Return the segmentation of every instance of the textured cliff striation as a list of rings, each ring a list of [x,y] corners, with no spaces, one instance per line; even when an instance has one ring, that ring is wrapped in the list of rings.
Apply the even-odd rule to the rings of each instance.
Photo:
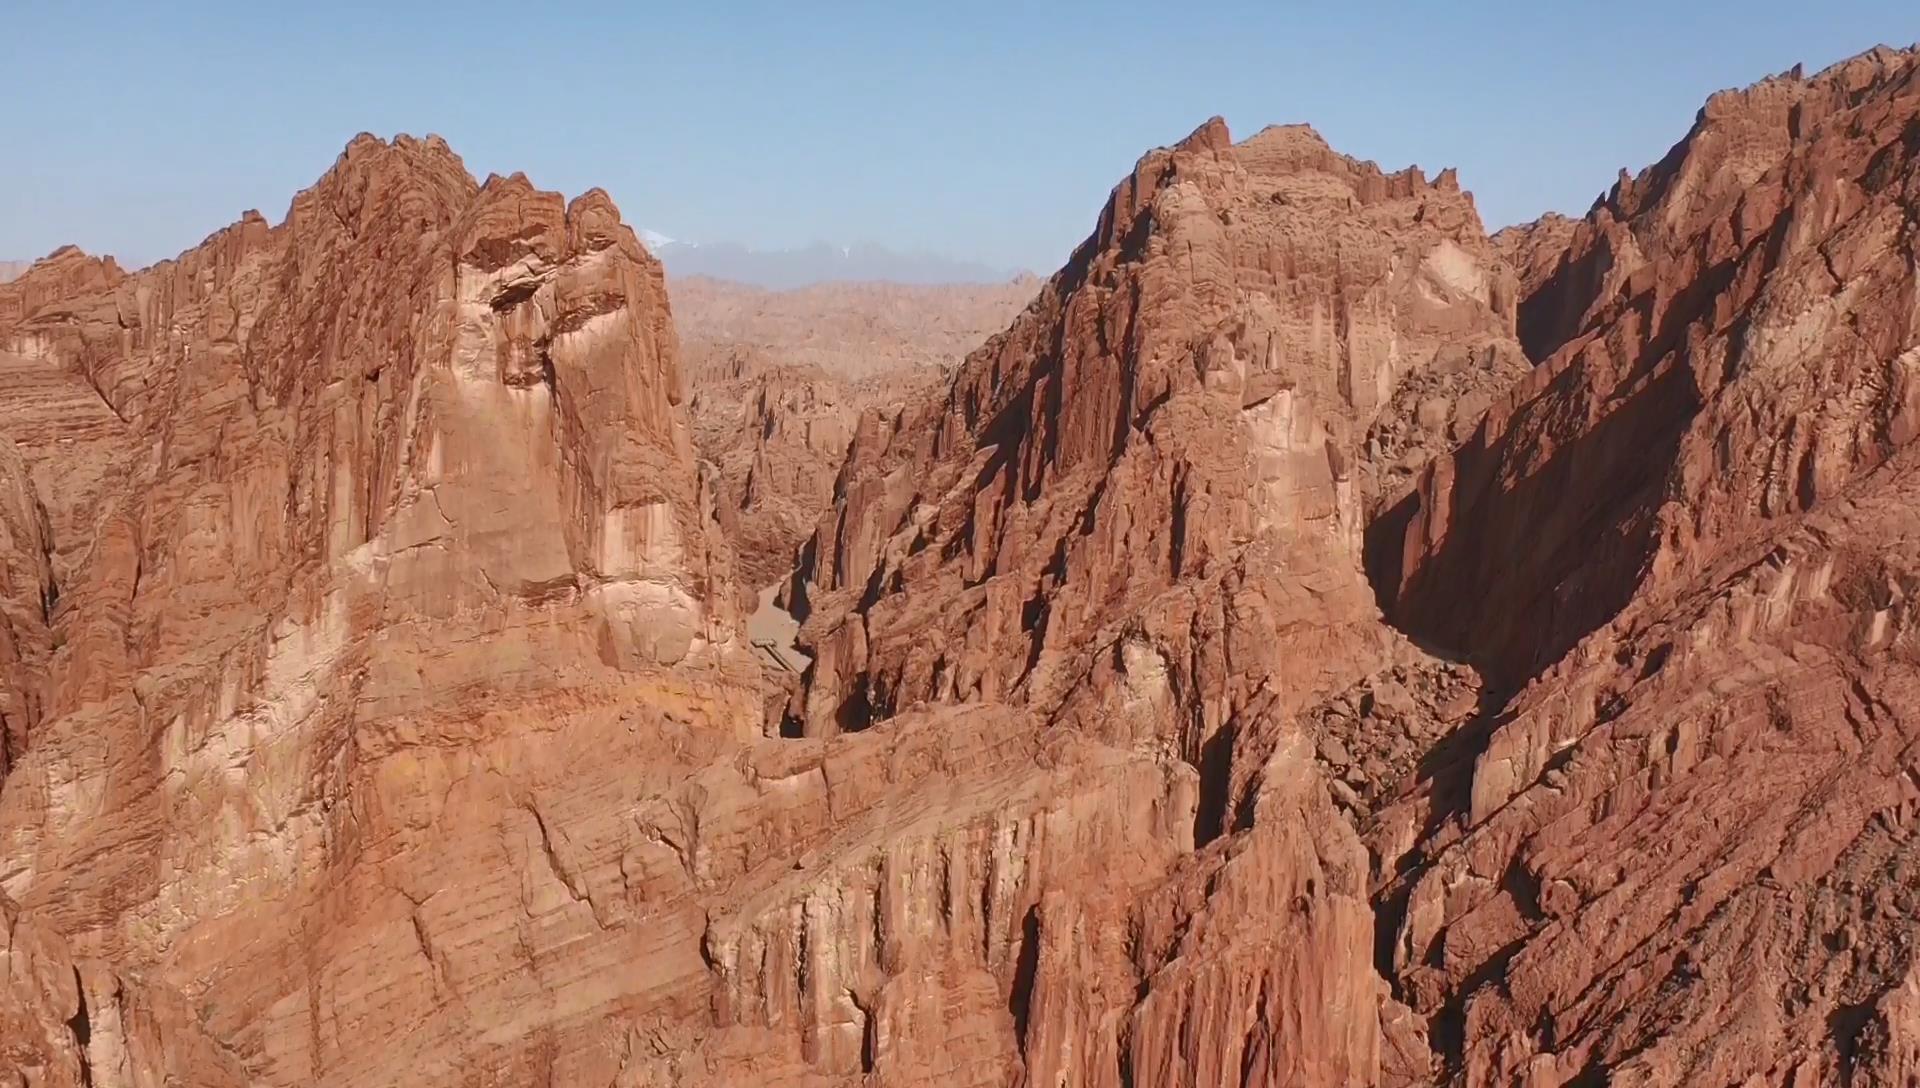
[[[1541,366],[1374,531],[1373,559],[1391,615],[1412,633],[1471,657],[1514,695],[1423,789],[1407,791],[1380,820],[1404,875],[1381,893],[1382,944],[1400,995],[1431,1020],[1444,1067],[1472,1083],[1906,1083],[1914,1076],[1913,748],[1920,711],[1909,599],[1920,579],[1915,521],[1920,345],[1920,57],[1881,49],[1807,78],[1796,72],[1714,97],[1665,161],[1621,183],[1571,232],[1566,250],[1520,304],[1522,333]]]
[[[203,1085],[212,1088],[239,1088],[249,1083],[243,1065],[200,1027],[183,997],[92,961],[76,958],[59,934],[31,919],[21,917],[12,902],[0,896],[0,1071],[10,1083],[62,1088],[160,1088],[175,1084]]]
[[[1495,261],[1470,202],[1449,173],[1430,183],[1416,170],[1390,175],[1335,154],[1308,128],[1272,128],[1236,146],[1216,120],[1175,147],[1148,155],[1114,193],[1096,231],[1023,316],[958,369],[944,395],[899,414],[862,420],[836,503],[804,555],[794,591],[809,612],[808,637],[820,654],[801,716],[810,732],[856,728],[920,701],[1003,700],[1052,715],[1079,713],[1119,691],[1175,690],[1197,714],[1180,742],[1192,753],[1261,690],[1273,658],[1210,665],[1211,681],[1192,674],[1236,637],[1263,654],[1286,656],[1287,614],[1372,623],[1357,559],[1366,500],[1390,479],[1370,431],[1411,375],[1510,376],[1525,369],[1511,340],[1511,276]],[[1453,423],[1454,404],[1440,398],[1429,423],[1438,432]],[[1236,608],[1233,596],[1269,601],[1261,610]]]
[[[921,367],[857,381],[808,365],[784,364],[756,352],[740,349],[722,361],[709,361],[701,371],[692,407],[696,445],[715,468],[722,521],[735,548],[741,585],[761,589],[782,584],[791,572],[798,549],[833,502],[836,482],[861,413],[871,409],[899,411],[915,397],[927,395],[942,381],[942,368]]]
[[[595,793],[634,790],[677,765],[658,751],[729,744],[759,718],[752,687],[729,680],[737,614],[726,546],[695,468],[661,273],[598,190],[567,202],[517,176],[477,183],[441,141],[360,137],[276,227],[251,214],[183,256],[129,276],[65,250],[0,289],[0,351],[10,392],[0,423],[18,457],[0,462],[5,564],[8,774],[0,800],[0,882],[25,910],[75,945],[180,989],[259,1083],[450,1082],[590,1058],[609,1011],[673,999],[681,968],[699,989],[698,935],[667,921],[608,934],[566,859],[599,834],[620,834],[620,806],[591,807]],[[676,946],[673,964],[633,975],[624,968],[650,940]]]
[[[1361,529],[1373,498],[1394,485],[1402,451],[1446,442],[1473,390],[1497,389],[1526,368],[1512,336],[1512,281],[1451,174],[1387,173],[1336,154],[1308,128],[1271,128],[1236,146],[1216,119],[1175,147],[1150,153],[1114,192],[1095,232],[1012,326],[965,360],[941,395],[901,412],[864,415],[832,510],[805,549],[788,596],[808,617],[803,641],[818,655],[790,712],[789,732],[819,737],[883,735],[941,704],[980,708],[1012,736],[1030,729],[1177,767],[1192,778],[1191,854],[1048,892],[1032,917],[1032,986],[1014,990],[1029,1083],[1350,1083],[1426,1073],[1425,1039],[1373,971],[1369,856],[1331,793],[1307,713],[1371,688],[1444,670],[1383,625],[1360,567]],[[1455,715],[1475,711],[1471,679]]]
[[[1381,532],[1375,558],[1401,621],[1517,680],[1550,663],[1629,601],[1705,568],[1722,550],[1837,491],[1885,460],[1910,437],[1911,270],[1907,248],[1913,103],[1911,53],[1866,54],[1810,80],[1791,75],[1714,97],[1687,138],[1659,165],[1620,183],[1571,234],[1567,251],[1519,307],[1535,330],[1527,347],[1543,363],[1453,457],[1441,458]],[[1525,538],[1524,552],[1501,546]]]

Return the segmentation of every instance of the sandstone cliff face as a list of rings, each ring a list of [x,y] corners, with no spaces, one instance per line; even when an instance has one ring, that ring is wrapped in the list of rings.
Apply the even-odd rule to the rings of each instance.
[[[259,1083],[468,1082],[593,1061],[608,1011],[668,1000],[701,971],[697,921],[636,891],[661,917],[627,931],[600,927],[609,910],[572,858],[621,833],[621,806],[594,803],[596,791],[642,790],[663,744],[716,745],[759,717],[751,687],[724,682],[737,620],[726,549],[694,467],[661,273],[598,191],[567,203],[516,176],[476,184],[442,142],[359,138],[275,228],[253,214],[180,258],[131,276],[64,252],[0,290],[0,344],[11,389],[1,426],[19,455],[4,462],[6,668],[9,771],[0,800],[0,885],[75,946],[180,989]],[[678,957],[633,976],[625,969],[656,941]]]
[[[1333,153],[1309,129],[1271,129],[1236,147],[1216,121],[1175,148],[1150,154],[1115,192],[1097,231],[1019,320],[965,363],[941,400],[861,421],[838,502],[797,573],[819,661],[802,715],[812,732],[855,728],[919,701],[1005,700],[1058,712],[1078,698],[1103,699],[1130,672],[1142,699],[1169,685],[1185,696],[1197,646],[1245,622],[1267,630],[1240,636],[1269,650],[1282,645],[1288,606],[1325,618],[1372,620],[1356,565],[1365,500],[1382,478],[1369,432],[1408,378],[1435,367],[1486,372],[1514,366],[1509,274],[1494,260],[1471,205],[1448,174],[1431,184],[1415,170],[1389,176]],[[1207,709],[1182,741],[1191,749],[1206,741],[1264,682],[1256,663],[1217,662],[1218,681],[1247,689]],[[1273,605],[1247,616],[1228,599],[1241,592]],[[1454,406],[1442,404],[1431,425],[1444,431]]]
[[[63,938],[43,925],[19,916],[14,904],[0,897],[0,1078],[10,1085],[56,1088],[162,1088],[167,1085],[187,1084],[238,1088],[249,1083],[242,1064],[201,1028],[180,996],[122,975],[97,962],[75,959]]]
[[[1048,892],[1033,918],[1033,985],[1018,1000],[1029,1084],[1355,1083],[1377,1081],[1388,1068],[1425,1076],[1427,1045],[1373,970],[1368,855],[1330,793],[1306,713],[1398,671],[1409,677],[1439,668],[1382,624],[1360,570],[1360,530],[1372,497],[1392,484],[1386,434],[1410,447],[1444,440],[1461,406],[1439,389],[1495,386],[1525,367],[1511,335],[1512,282],[1451,175],[1387,174],[1335,154],[1308,129],[1271,129],[1235,146],[1216,120],[1176,147],[1150,154],[1115,192],[1094,234],[1023,316],[959,367],[944,396],[898,414],[870,413],[860,423],[835,507],[804,551],[790,597],[809,614],[803,640],[818,655],[792,711],[791,730],[814,736],[891,731],[923,705],[957,704],[1000,715],[1009,735],[1030,727],[1153,758],[1194,778],[1190,855]],[[1417,378],[1435,393],[1408,400]]]
[[[1415,634],[1468,655],[1516,695],[1426,788],[1408,792],[1380,822],[1383,839],[1432,828],[1411,850],[1383,849],[1405,872],[1381,897],[1397,991],[1432,1020],[1445,1065],[1470,1083],[1907,1083],[1913,1078],[1911,840],[1916,674],[1907,600],[1920,569],[1912,518],[1919,320],[1914,227],[1920,207],[1920,66],[1914,54],[1876,51],[1806,80],[1796,73],[1715,97],[1666,161],[1619,185],[1571,234],[1569,247],[1521,304],[1522,330],[1542,364],[1453,456],[1436,461],[1413,496],[1376,526],[1374,557],[1391,615]]]

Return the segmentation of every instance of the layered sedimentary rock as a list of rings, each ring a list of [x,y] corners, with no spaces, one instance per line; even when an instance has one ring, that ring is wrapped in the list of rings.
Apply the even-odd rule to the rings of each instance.
[[[1115,191],[1096,231],[1018,321],[961,365],[943,395],[899,414],[868,413],[857,432],[836,506],[807,547],[789,596],[808,616],[803,641],[817,656],[787,726],[812,737],[891,732],[924,705],[978,706],[1012,736],[1031,728],[1185,769],[1196,781],[1189,856],[1049,891],[1034,914],[1032,987],[1015,986],[1030,1084],[1356,1083],[1427,1072],[1422,1029],[1391,1000],[1373,968],[1368,855],[1329,788],[1309,713],[1385,681],[1443,670],[1383,625],[1360,570],[1361,529],[1371,496],[1389,480],[1379,426],[1444,443],[1459,403],[1390,420],[1415,378],[1491,386],[1525,368],[1512,337],[1512,283],[1452,175],[1388,174],[1336,154],[1307,128],[1271,128],[1236,146],[1215,120],[1175,147],[1149,154]],[[1475,711],[1471,680],[1457,714]]]
[[[0,443],[0,777],[4,775],[18,753],[24,752],[31,728],[39,713],[38,675],[45,667],[52,646],[48,618],[57,598],[49,560],[50,534],[36,488],[24,459],[10,443]]]
[[[200,1027],[182,996],[122,975],[98,961],[77,960],[58,933],[35,921],[20,917],[14,904],[0,896],[0,1074],[9,1084],[69,1088],[160,1088],[176,1084],[206,1085],[210,1088],[239,1088],[249,1083],[243,1065]]]
[[[1430,830],[1399,858],[1405,873],[1381,895],[1383,942],[1401,996],[1432,1020],[1444,1067],[1471,1083],[1909,1083],[1914,1075],[1913,821],[1920,698],[1908,598],[1920,581],[1917,527],[1920,318],[1915,224],[1920,221],[1920,61],[1882,49],[1807,79],[1796,72],[1711,99],[1688,137],[1660,164],[1621,182],[1571,233],[1567,248],[1520,305],[1522,330],[1541,366],[1375,530],[1374,560],[1391,614],[1411,632],[1469,657],[1515,694],[1435,776],[1382,817],[1382,836]]]
[[[0,344],[10,391],[0,425],[18,454],[2,460],[9,772],[0,795],[0,882],[26,915],[93,955],[179,990],[257,1084],[574,1081],[628,1035],[620,1014],[704,1001],[699,913],[637,886],[631,927],[588,859],[610,859],[619,890],[624,796],[675,773],[665,751],[725,748],[760,718],[753,686],[729,680],[737,616],[727,554],[693,461],[661,273],[599,191],[566,202],[517,176],[476,183],[442,142],[358,138],[277,227],[252,214],[182,257],[130,276],[66,250],[0,290]]]
[[[1124,690],[1183,689],[1198,646],[1244,622],[1263,630],[1248,641],[1282,652],[1290,608],[1313,616],[1316,641],[1349,620],[1373,623],[1357,561],[1365,499],[1379,469],[1367,434],[1409,378],[1435,369],[1512,373],[1511,283],[1451,173],[1429,183],[1417,170],[1391,175],[1335,154],[1307,128],[1272,128],[1237,146],[1215,121],[1175,148],[1150,154],[1114,194],[1097,230],[1018,322],[962,365],[944,396],[897,415],[863,419],[836,509],[824,522],[796,579],[821,662],[811,680],[803,720],[816,733],[859,727],[919,701],[1005,700],[1056,710]],[[1248,695],[1215,704],[1184,741],[1201,744],[1265,681],[1261,663],[1216,663],[1220,685],[1246,685]],[[1433,412],[1431,430],[1450,428],[1454,404]],[[1231,603],[1239,593],[1271,607],[1244,611]]]

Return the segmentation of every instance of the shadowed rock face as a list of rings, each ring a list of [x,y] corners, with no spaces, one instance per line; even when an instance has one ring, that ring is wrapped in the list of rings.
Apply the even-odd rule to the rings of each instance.
[[[1114,689],[1126,645],[1182,671],[1190,669],[1195,610],[1237,609],[1196,601],[1196,589],[1256,580],[1264,595],[1299,599],[1310,614],[1373,622],[1356,559],[1367,505],[1395,482],[1379,436],[1389,430],[1405,441],[1422,423],[1397,395],[1414,376],[1494,388],[1526,369],[1511,338],[1512,277],[1494,258],[1471,204],[1448,173],[1432,183],[1414,170],[1392,175],[1335,154],[1307,128],[1272,128],[1237,146],[1215,121],[1175,148],[1150,154],[1115,192],[1096,232],[1014,325],[965,362],[943,396],[896,416],[863,419],[833,513],[821,525],[796,576],[820,659],[802,713],[811,731],[854,728],[920,701],[999,700],[1037,706],[1051,716]],[[1466,397],[1434,396],[1423,432],[1441,445]],[[1219,704],[1193,722],[1185,746],[1196,749],[1232,712]],[[1263,670],[1243,664],[1232,683],[1259,690]],[[1243,622],[1285,627],[1272,607]]]
[[[21,917],[12,901],[0,897],[0,1004],[0,1067],[14,1082],[65,1088],[122,1085],[140,1088],[185,1084],[238,1088],[249,1083],[243,1066],[196,1022],[189,1006],[178,993],[123,975],[96,961],[77,960],[59,934],[33,919]]]
[[[1920,712],[1908,597],[1920,582],[1914,441],[1920,405],[1915,223],[1920,221],[1920,65],[1913,54],[1875,51],[1807,80],[1796,73],[1711,99],[1689,136],[1660,164],[1618,185],[1570,234],[1568,247],[1519,307],[1543,362],[1452,456],[1436,459],[1411,497],[1374,527],[1376,565],[1391,616],[1412,633],[1464,652],[1517,694],[1436,778],[1446,787],[1411,793],[1381,821],[1438,828],[1402,859],[1403,876],[1382,894],[1383,949],[1402,997],[1429,1019],[1445,1064],[1475,1083],[1907,1083],[1913,1076],[1913,748]]]
[[[1095,232],[1013,326],[961,364],[944,395],[893,417],[872,413],[860,423],[835,507],[804,551],[791,596],[809,613],[803,641],[817,657],[791,713],[797,732],[890,731],[911,707],[956,705],[996,708],[1009,732],[1033,727],[1159,758],[1193,776],[1192,853],[1131,894],[1057,888],[1035,905],[1033,991],[1022,1000],[1018,1040],[1032,1083],[1214,1084],[1239,1075],[1280,1084],[1373,1081],[1427,1047],[1372,968],[1367,855],[1323,779],[1309,712],[1330,729],[1391,686],[1403,711],[1432,717],[1438,692],[1465,693],[1447,712],[1472,715],[1474,682],[1442,682],[1446,671],[1382,624],[1360,567],[1361,527],[1374,497],[1395,485],[1396,453],[1444,442],[1468,391],[1496,388],[1526,368],[1512,337],[1512,282],[1451,175],[1387,174],[1334,153],[1307,128],[1269,129],[1237,145],[1216,120],[1174,148],[1151,153],[1115,191]],[[1366,766],[1384,768],[1385,744],[1367,737]]]
[[[755,661],[740,613],[727,476],[697,464],[660,272],[598,192],[567,203],[517,177],[476,183],[440,141],[358,139],[278,227],[252,215],[178,259],[135,273],[64,250],[0,292],[0,750],[0,1068],[24,1083],[797,1085],[1904,1084],[1916,1076],[1915,837],[1920,686],[1907,600],[1920,586],[1912,363],[1920,357],[1920,62],[1885,51],[1714,98],[1675,152],[1574,221],[1548,220],[1489,239],[1451,174],[1381,173],[1295,126],[1233,142],[1219,121],[1139,161],[1084,244],[1027,309],[928,392],[893,406],[846,405],[786,370],[755,401],[754,475],[807,495],[847,429],[851,447],[784,589],[814,662],[796,684]],[[709,417],[701,445],[736,450]]]

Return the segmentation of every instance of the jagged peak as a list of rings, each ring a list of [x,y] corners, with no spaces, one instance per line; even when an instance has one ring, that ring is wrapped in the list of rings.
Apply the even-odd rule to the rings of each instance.
[[[61,245],[45,256],[33,262],[16,282],[21,282],[37,273],[43,275],[60,274],[65,270],[90,265],[96,266],[109,275],[118,276],[123,272],[111,255],[95,257],[76,244],[69,243]]]
[[[1885,73],[1914,68],[1920,61],[1920,42],[1899,47],[1882,44],[1830,65],[1816,73],[1808,82],[1821,83],[1845,81],[1849,77],[1873,70]],[[1803,78],[1803,65],[1796,64],[1790,71],[1793,78]]]
[[[490,172],[480,187],[483,192],[518,191],[527,192],[538,191],[525,173],[521,171],[515,171],[505,176]]]
[[[1421,166],[1410,165],[1389,173],[1373,161],[1340,153],[1309,123],[1272,124],[1232,147],[1237,161],[1252,173],[1274,176],[1307,172],[1342,174],[1359,183],[1366,195],[1406,196],[1422,188],[1461,193],[1457,169],[1448,166],[1430,181]]]
[[[314,189],[326,185],[330,179],[356,175],[365,170],[402,170],[433,177],[438,183],[450,182],[472,192],[479,187],[459,155],[437,134],[419,138],[403,133],[397,135],[390,141],[362,132],[349,141],[330,168],[316,181]],[[295,197],[296,203],[305,192]]]
[[[1808,78],[1802,64],[1741,88],[1724,89],[1710,96],[1696,115],[1691,127],[1660,161],[1634,174],[1622,167],[1615,184],[1595,201],[1587,217],[1631,220],[1657,209],[1682,176],[1691,174],[1743,187],[1821,122],[1826,115],[1856,106],[1860,98],[1877,90],[1920,79],[1920,47],[1897,49],[1882,45],[1835,63]]]
[[[1311,124],[1300,122],[1268,125],[1234,146],[1241,149],[1253,149],[1267,147],[1308,147],[1324,151],[1333,151],[1332,147]]]
[[[1222,151],[1232,146],[1231,134],[1223,117],[1216,114],[1198,126],[1189,134],[1169,149],[1176,151]]]
[[[605,189],[595,186],[581,193],[568,203],[569,217],[587,212],[604,212],[618,218],[620,214],[618,207]]]

